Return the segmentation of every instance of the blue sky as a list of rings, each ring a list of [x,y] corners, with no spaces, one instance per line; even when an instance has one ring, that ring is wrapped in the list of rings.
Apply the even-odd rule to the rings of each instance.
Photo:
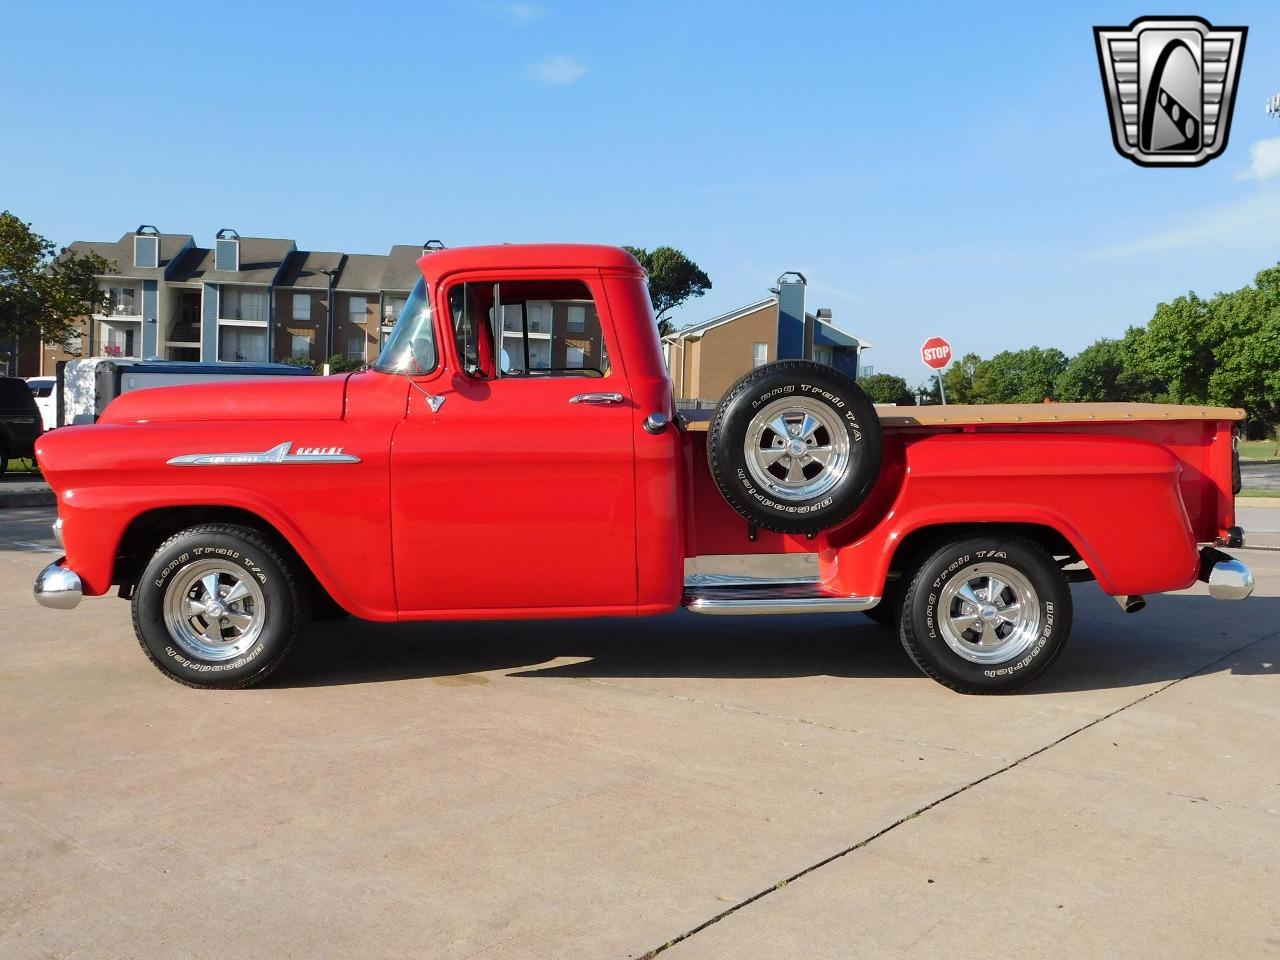
[[[1069,351],[1148,319],[1155,304],[1192,288],[1202,293],[1238,287],[1280,258],[1280,122],[1264,115],[1264,101],[1280,89],[1280,4],[1206,3],[1173,9],[1117,4],[854,4],[479,2],[218,4],[68,3],[13,3],[5,12],[0,207],[8,207],[56,242],[114,238],[144,221],[209,242],[218,228],[296,239],[302,248],[383,253],[392,243],[574,240],[682,247],[710,273],[715,289],[676,316],[687,324],[753,301],[786,269],[808,275],[810,307],[831,306],[838,325],[877,344],[865,361],[916,383],[924,377],[917,346],[929,335],[945,334],[960,354],[1050,344]],[[1217,24],[1250,26],[1233,129],[1227,153],[1198,170],[1142,169],[1117,156],[1111,144],[1090,27],[1158,13],[1195,13]]]

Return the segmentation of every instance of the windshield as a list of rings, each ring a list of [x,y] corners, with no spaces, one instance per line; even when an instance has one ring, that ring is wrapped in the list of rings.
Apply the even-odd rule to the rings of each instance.
[[[430,302],[426,292],[424,278],[419,278],[373,368],[386,373],[415,375],[429,372],[436,367],[437,355]]]

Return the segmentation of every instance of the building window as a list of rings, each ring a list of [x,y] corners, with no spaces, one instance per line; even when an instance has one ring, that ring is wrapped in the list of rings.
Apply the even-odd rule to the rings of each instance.
[[[292,298],[292,319],[295,321],[309,321],[311,318],[311,305],[312,299],[310,294],[297,294],[295,293]]]
[[[107,289],[107,297],[106,316],[140,316],[139,305],[136,295],[136,288],[111,287]]]
[[[362,335],[356,335],[347,337],[347,350],[346,355],[348,359],[359,360],[365,360],[365,337]]]
[[[573,369],[580,369],[584,368],[586,351],[582,346],[573,344],[566,344],[565,352],[566,358],[566,368]]]
[[[218,360],[226,362],[267,362],[267,331],[252,328],[229,326],[220,328],[219,333],[219,345]]]
[[[406,301],[406,297],[387,297],[384,304],[384,323],[389,325],[394,323],[399,317],[405,307]]]
[[[753,367],[759,367],[768,363],[768,345],[764,342],[757,342],[753,344]]]
[[[549,335],[551,331],[552,304],[548,301],[533,301],[528,303],[529,333]]]
[[[258,323],[266,323],[268,319],[268,299],[265,290],[242,289],[237,287],[223,285],[219,299],[219,319]]]
[[[352,296],[349,300],[349,319],[351,323],[363,324],[367,321],[368,305],[368,298],[364,296]]]
[[[579,305],[569,305],[567,313],[567,332],[574,333],[581,333],[585,331],[586,313],[586,307]]]
[[[135,349],[138,344],[138,333],[134,329],[113,327],[108,325],[104,325],[105,342],[103,352],[106,356],[126,358],[136,357]]]
[[[306,359],[310,358],[315,336],[315,330],[303,328],[289,328],[288,332],[290,336],[291,350],[291,356],[295,358]]]

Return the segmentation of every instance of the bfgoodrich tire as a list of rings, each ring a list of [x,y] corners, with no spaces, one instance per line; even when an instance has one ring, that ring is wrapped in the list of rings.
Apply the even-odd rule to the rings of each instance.
[[[1021,687],[1043,674],[1063,650],[1072,626],[1072,602],[1069,586],[1057,565],[1038,545],[1021,538],[994,533],[990,536],[956,541],[939,548],[918,569],[904,597],[899,634],[908,655],[925,674],[959,692],[974,694],[1002,693]]]
[[[831,367],[799,359],[770,364],[752,370],[731,387],[718,406],[708,434],[708,461],[716,484],[730,506],[753,525],[783,533],[815,533],[845,520],[866,498],[879,473],[882,441],[880,423],[872,403],[854,381]]]
[[[238,688],[259,684],[282,664],[305,621],[305,595],[292,561],[258,531],[235,524],[204,524],[173,535],[157,549],[134,591],[132,606],[134,629],[144,652],[165,675],[188,686],[208,688]]]

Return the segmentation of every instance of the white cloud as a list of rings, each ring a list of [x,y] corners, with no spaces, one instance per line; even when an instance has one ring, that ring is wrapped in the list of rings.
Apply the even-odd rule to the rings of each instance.
[[[484,9],[489,15],[501,20],[513,28],[521,28],[526,27],[545,16],[545,11],[540,7],[534,4],[522,2],[506,2],[502,3],[488,3],[484,5]]]
[[[1249,169],[1241,172],[1236,179],[1243,180],[1265,180],[1280,174],[1280,137],[1255,141],[1250,148],[1251,164]]]
[[[1092,255],[1102,257],[1123,257],[1188,249],[1205,248],[1246,247],[1253,248],[1280,244],[1280,191],[1264,189],[1233,202],[1208,209],[1181,225],[1169,228],[1124,243],[1095,249]]]
[[[572,84],[586,74],[587,70],[579,61],[572,57],[564,55],[556,55],[531,65],[529,69],[529,77],[535,81],[549,87],[558,87]]]

